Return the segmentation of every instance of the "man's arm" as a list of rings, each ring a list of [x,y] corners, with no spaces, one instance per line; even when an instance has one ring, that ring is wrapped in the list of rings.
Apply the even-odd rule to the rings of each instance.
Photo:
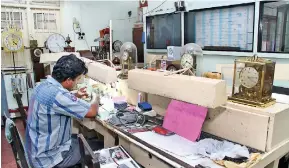
[[[93,94],[93,99],[92,99],[90,108],[88,112],[88,113],[84,116],[88,118],[92,118],[96,117],[97,114],[99,109],[100,98],[94,93]]]
[[[90,108],[86,115],[85,116],[85,117],[90,118],[95,118],[98,112],[99,105],[95,104],[91,104]]]
[[[68,92],[59,92],[56,96],[54,101],[53,104],[54,111],[59,114],[73,117],[78,119],[82,119],[85,117],[95,117],[98,111],[98,104],[95,102],[91,102],[91,104],[83,100],[79,99],[75,96],[72,94]]]

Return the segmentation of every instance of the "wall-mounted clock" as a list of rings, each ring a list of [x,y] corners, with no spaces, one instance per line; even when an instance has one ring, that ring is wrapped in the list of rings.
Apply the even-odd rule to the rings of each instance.
[[[22,51],[24,49],[22,33],[18,28],[14,27],[9,27],[9,29],[8,30],[3,32],[2,35],[2,40],[5,53],[6,52],[15,52]]]
[[[57,33],[50,35],[47,40],[46,42],[46,46],[50,51],[55,53],[62,52],[63,52],[66,45],[65,38],[60,34]]]

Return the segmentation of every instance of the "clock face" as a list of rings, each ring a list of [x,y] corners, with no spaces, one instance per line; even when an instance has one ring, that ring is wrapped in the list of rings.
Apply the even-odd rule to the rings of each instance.
[[[127,60],[129,55],[128,52],[124,52],[122,58],[125,62]]]
[[[251,88],[255,86],[256,85],[257,85],[259,78],[259,74],[255,68],[251,67],[246,67],[242,69],[239,75],[240,82],[243,86],[247,88]]]
[[[16,34],[10,33],[4,38],[4,42],[5,48],[6,46],[8,50],[13,51],[17,51],[21,49],[23,45],[23,41],[21,36],[20,36]]]
[[[119,52],[122,44],[122,42],[118,40],[113,43],[113,47],[116,52]]]
[[[64,51],[65,43],[65,38],[60,34],[56,34],[58,33],[54,34],[53,34],[48,37],[46,44],[48,49],[52,52],[56,53]]]
[[[181,67],[184,68],[192,68],[194,63],[194,59],[192,55],[188,54],[184,54],[181,58]]]

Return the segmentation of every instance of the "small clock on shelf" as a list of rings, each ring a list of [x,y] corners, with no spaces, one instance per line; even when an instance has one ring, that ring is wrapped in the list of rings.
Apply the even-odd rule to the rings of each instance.
[[[9,28],[5,31],[2,34],[2,40],[5,53],[6,52],[14,52],[23,51],[24,47],[23,42],[22,33],[18,28],[13,26],[9,26]]]
[[[271,98],[274,78],[275,66],[275,62],[267,59],[259,58],[255,55],[256,56],[250,57],[245,59],[235,60],[234,67],[234,74],[233,81],[232,96],[228,100],[238,103],[256,107],[267,107],[275,103],[275,99]]]
[[[182,55],[181,60],[181,67],[184,68],[195,69],[196,67],[195,68],[196,64],[196,58],[194,57],[197,57],[193,55],[188,53],[184,53],[186,54]]]
[[[60,35],[62,34],[55,33],[51,35],[50,35],[46,41],[46,46],[51,52],[56,53],[63,52],[66,45],[66,41],[64,37],[64,36]]]
[[[198,45],[194,43],[187,43],[182,49],[184,54],[181,57],[180,62],[181,68],[183,68],[186,72],[182,74],[192,75],[196,76],[197,61],[197,57],[202,57],[203,55],[202,48]]]

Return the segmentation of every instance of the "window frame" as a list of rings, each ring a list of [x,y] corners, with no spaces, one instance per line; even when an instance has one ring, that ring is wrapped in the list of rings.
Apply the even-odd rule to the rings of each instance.
[[[262,16],[263,16],[263,12],[264,6],[266,3],[279,2],[281,1],[260,1],[259,14],[258,26],[258,30],[257,47],[257,52],[260,53],[279,54],[289,54],[289,51],[287,52],[268,51],[261,51],[262,49],[262,34],[263,30],[261,30],[261,23],[263,19]],[[278,28],[276,23],[275,39],[275,44],[276,42],[277,28]],[[277,12],[277,22],[278,20],[278,10]],[[287,18],[287,15],[285,15],[285,18]],[[289,8],[288,11],[289,13]]]
[[[60,19],[59,14],[60,16],[60,10],[52,10],[48,9],[42,10],[37,9],[33,9],[31,10],[32,22],[32,27],[31,27],[33,31],[33,32],[38,33],[55,33],[60,31]],[[42,28],[44,29],[35,29],[35,21],[36,21],[34,17],[34,14],[42,14],[40,13],[47,14],[54,14],[55,19],[56,29],[54,30],[46,29]],[[45,17],[44,15],[43,17]]]
[[[3,12],[4,13],[5,13],[6,16],[5,15],[5,20],[3,20],[1,18],[1,32],[4,31],[5,28],[2,29],[2,22],[4,22],[5,21],[7,26],[7,22],[9,24],[11,24],[13,21],[15,25],[15,21],[14,18],[11,18],[15,15],[11,13],[19,13],[20,18],[18,19],[20,20],[15,20],[20,22],[20,26],[22,27],[18,27],[22,32],[24,29],[24,25],[25,27],[24,23],[25,11],[23,10],[19,10],[18,8],[18,10],[10,8],[8,8],[4,10],[1,10],[1,16]],[[8,19],[8,21],[6,17],[7,15],[6,13],[8,13]]]
[[[188,29],[186,29],[186,19],[187,15],[186,14],[190,12],[201,12],[209,10],[222,9],[228,9],[237,7],[248,6],[253,6],[253,17],[252,15],[253,22],[252,26],[253,24],[252,31],[253,29],[252,36],[252,49],[250,50],[226,50],[204,49],[202,47],[202,50],[206,52],[206,51],[211,52],[228,52],[245,53],[250,53],[254,52],[254,47],[255,43],[254,43],[255,25],[255,21],[256,23],[255,17],[256,3],[254,2],[247,2],[249,3],[236,4],[223,6],[211,7],[199,9],[188,10],[190,11],[185,12],[184,17],[184,33],[186,36]],[[194,42],[187,42],[185,36],[184,39],[184,44],[192,43],[196,43]],[[222,46],[225,47],[227,46]]]
[[[148,48],[148,40],[147,27],[148,23],[147,25],[148,18],[153,17],[167,15],[171,15],[180,14],[179,22],[180,22],[179,24],[181,25],[180,32],[179,32],[181,40],[180,43],[181,44],[176,46],[182,46],[182,27],[181,23],[182,15],[181,13],[169,12],[171,13],[167,13],[152,15],[148,15],[144,17],[146,17],[145,30],[146,37],[145,39],[146,43],[145,45],[147,50],[167,50],[167,46],[166,48]]]
[[[32,5],[48,6],[56,7],[60,7],[60,2],[62,1],[58,0],[57,1],[53,1],[49,0],[51,1],[47,0],[30,0],[29,4],[30,3]],[[56,2],[54,3],[48,3],[50,2]]]

